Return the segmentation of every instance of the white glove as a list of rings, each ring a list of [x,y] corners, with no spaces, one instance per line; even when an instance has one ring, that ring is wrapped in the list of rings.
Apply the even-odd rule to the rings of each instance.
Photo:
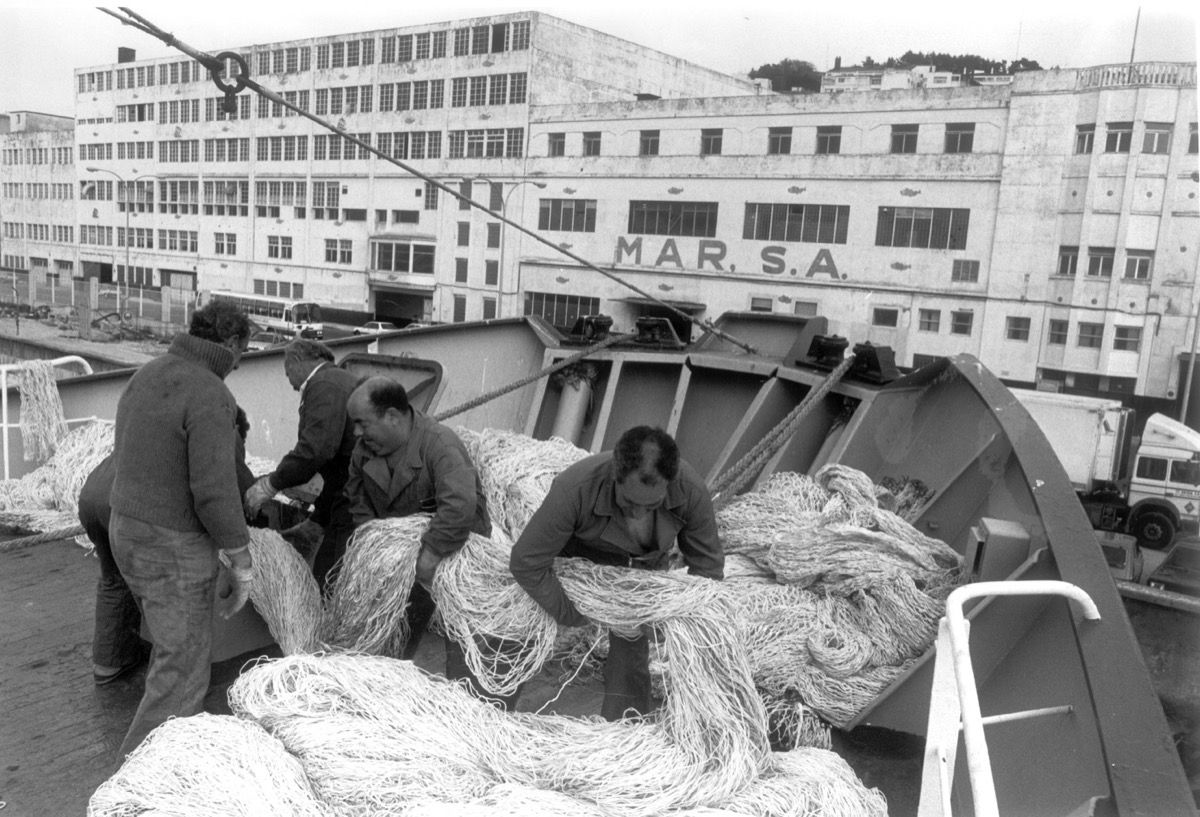
[[[222,566],[217,576],[216,589],[216,610],[223,618],[228,619],[239,611],[245,604],[248,599],[253,578],[252,564],[248,546],[234,550],[218,550],[218,559]]]
[[[270,482],[270,474],[257,479],[246,491],[243,500],[244,511],[248,520],[253,520],[258,514],[264,504],[274,496],[277,492]]]

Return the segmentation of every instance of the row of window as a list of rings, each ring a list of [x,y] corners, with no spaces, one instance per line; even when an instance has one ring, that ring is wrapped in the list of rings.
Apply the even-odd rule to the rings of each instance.
[[[943,135],[943,152],[949,154],[973,153],[975,123],[945,123]],[[916,154],[920,128],[919,124],[892,124],[890,134],[889,152],[893,154]],[[1145,123],[1143,153],[1169,153],[1172,125],[1168,123]],[[841,154],[842,126],[817,126],[811,153],[818,155]],[[794,128],[790,126],[768,127],[766,149],[768,155],[786,155],[792,153]],[[1134,123],[1110,123],[1106,139],[1106,152],[1129,152]],[[705,128],[700,130],[697,146],[698,156],[723,155],[724,128]],[[644,129],[639,132],[638,156],[660,156],[662,134],[660,129]],[[581,133],[580,156],[601,156],[602,131],[586,131]],[[1095,125],[1081,125],[1077,127],[1075,153],[1092,153]],[[550,132],[548,136],[548,157],[567,156],[567,132]],[[1188,153],[1197,154],[1197,125],[1193,122],[1190,126]]]
[[[72,226],[51,224],[35,223],[3,222],[0,233],[5,238],[32,241],[66,243],[74,243],[74,232]]]
[[[1142,136],[1141,154],[1169,154],[1174,127],[1170,122],[1145,122]],[[1133,143],[1134,125],[1132,121],[1106,123],[1104,135],[1104,153],[1130,153]],[[1096,124],[1081,124],[1076,126],[1074,153],[1079,154],[1090,154],[1094,152],[1096,143]],[[1197,123],[1190,123],[1189,128],[1187,154],[1197,154],[1200,141],[1198,136]]]
[[[315,49],[315,68],[321,70],[371,65],[375,63],[375,38],[365,38],[320,44],[314,47],[300,46],[260,51],[255,61],[246,56],[247,65],[258,74],[288,74],[308,71],[312,66]],[[77,75],[77,93],[89,93],[164,85],[174,85],[205,81],[211,76],[201,63],[188,60],[81,73]],[[530,47],[530,21],[516,21],[452,29],[454,56],[526,50]],[[412,34],[388,35],[380,38],[380,63],[400,63],[447,56],[448,30]],[[225,71],[227,79],[232,73],[228,65]]]
[[[27,259],[23,256],[14,254],[5,254],[0,259],[0,263],[5,269],[40,271],[46,275],[47,282],[57,285],[64,278],[70,279],[73,275],[74,261],[55,259],[53,271],[49,265],[49,259],[42,257],[31,257]]]
[[[1148,250],[1126,249],[1123,278],[1127,280],[1148,281],[1152,275],[1154,259],[1154,252]],[[1112,278],[1114,270],[1116,255],[1116,247],[1106,247],[1088,246],[1086,275],[1090,277],[1103,278]],[[1078,271],[1081,247],[1064,245],[1059,248],[1057,275],[1063,277],[1075,277]]]
[[[27,148],[6,148],[0,151],[0,163],[7,166],[26,165],[43,165],[47,164],[68,165],[73,164],[73,147],[50,148],[29,147]]]
[[[6,183],[0,184],[0,198],[7,199],[52,200],[70,200],[74,198],[74,190],[73,185],[66,183],[29,182],[25,183]]]
[[[749,240],[843,244],[847,243],[850,208],[844,205],[746,202],[742,238]],[[970,210],[965,208],[879,207],[877,217],[875,246],[960,250],[966,248]],[[629,202],[627,233],[687,237],[716,237],[719,203],[633,200]],[[539,206],[539,229],[578,232],[595,232],[597,201],[592,199],[541,199]],[[978,280],[978,261],[975,267],[955,268],[956,281]]]
[[[1142,337],[1142,327],[1115,326],[1112,347],[1116,351],[1139,351]],[[1102,348],[1104,334],[1104,323],[1080,322],[1077,326],[1076,342],[1080,348]],[[1009,315],[1006,319],[1005,339],[1021,342],[1029,342],[1031,330],[1031,317]],[[970,335],[973,330],[974,313],[969,310],[951,310],[950,314],[949,333],[955,335]],[[918,332],[939,333],[942,323],[942,310],[922,308],[918,310]],[[900,309],[890,307],[875,307],[872,316],[872,325],[893,329],[899,325]],[[1051,345],[1066,345],[1069,337],[1069,320],[1051,319],[1048,324],[1047,343]]]

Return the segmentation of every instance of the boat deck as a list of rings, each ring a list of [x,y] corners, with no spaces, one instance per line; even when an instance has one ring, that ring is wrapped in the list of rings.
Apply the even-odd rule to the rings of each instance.
[[[0,807],[6,817],[84,814],[91,792],[116,770],[116,751],[141,697],[143,670],[105,687],[95,687],[90,672],[95,580],[99,572],[94,557],[70,541],[55,541],[0,555],[0,587],[5,625],[0,642],[0,697],[4,711],[0,734]],[[1200,764],[1200,705],[1200,639],[1196,639],[1199,618],[1129,601],[1129,611],[1163,699],[1169,721],[1195,788]],[[916,814],[921,766],[921,746],[908,736],[860,732],[849,735],[835,733],[835,748],[853,767],[865,784],[880,788],[887,796],[893,817]],[[550,708],[563,715],[598,712],[599,684],[594,680],[570,685]],[[224,692],[252,653],[214,665],[213,684],[206,699],[207,712],[228,713]],[[533,712],[558,693],[558,679],[547,673],[525,688],[519,709]],[[416,662],[436,672],[442,661],[441,643],[431,637],[424,644]]]

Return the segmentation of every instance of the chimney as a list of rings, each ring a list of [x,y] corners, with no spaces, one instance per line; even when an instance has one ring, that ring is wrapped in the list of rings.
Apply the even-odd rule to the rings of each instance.
[[[117,63],[128,63],[136,60],[136,53],[135,49],[127,47],[119,47]]]
[[[841,67],[841,56],[835,57],[834,66],[833,70],[839,70]]]

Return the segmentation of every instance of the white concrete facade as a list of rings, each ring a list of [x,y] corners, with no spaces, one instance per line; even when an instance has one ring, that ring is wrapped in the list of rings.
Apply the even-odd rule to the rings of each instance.
[[[541,229],[544,244],[441,192],[435,205],[426,182],[243,90],[236,118],[220,116],[218,89],[191,61],[163,59],[77,69],[76,172],[73,227],[76,274],[123,261],[125,224],[131,229],[131,278],[149,285],[299,294],[327,305],[376,312],[382,319],[471,320],[536,311],[566,325],[581,309],[599,309],[629,329],[639,314],[660,314],[635,293],[554,250],[556,244],[703,318],[746,309],[826,315],[841,336],[893,346],[901,366],[945,354],[969,351],[1010,382],[1173,400],[1180,391],[1179,361],[1196,335],[1198,244],[1195,64],[1140,64],[1019,73],[1006,85],[785,96],[538,12],[241,47],[256,80],[522,225]],[[118,179],[139,181],[128,212]],[[2,220],[22,222],[8,201]]]
[[[838,335],[892,346],[902,366],[952,352],[972,352],[1009,382],[1172,400],[1178,395],[1180,358],[1193,339],[1200,232],[1197,186],[1195,64],[1136,64],[1132,66],[1020,73],[1009,86],[539,107],[533,113],[531,152],[544,157],[550,134],[564,133],[568,147],[585,131],[602,131],[614,148],[597,157],[541,158],[531,168],[549,189],[527,199],[522,221],[536,223],[538,196],[595,200],[595,232],[556,233],[584,258],[614,264],[637,287],[712,318],[728,310],[763,309],[826,315]],[[627,328],[643,309],[621,287],[527,244],[521,249],[521,288],[556,296],[590,296]],[[845,241],[753,239],[744,225],[753,204],[849,207]],[[879,238],[884,207],[928,219],[930,212],[970,211],[963,246],[890,246]],[[702,203],[717,208],[716,228],[708,235],[630,233],[629,212],[633,201]],[[644,130],[658,131],[659,155],[635,157],[637,135]],[[771,156],[770,131],[790,128],[790,150]],[[701,155],[702,130],[721,133],[721,155]],[[840,128],[836,154],[819,140]],[[1075,248],[1075,267],[1060,267],[1060,258]],[[1076,142],[1089,127],[1093,143],[1086,150]],[[897,137],[893,126],[908,126],[911,134]]]

